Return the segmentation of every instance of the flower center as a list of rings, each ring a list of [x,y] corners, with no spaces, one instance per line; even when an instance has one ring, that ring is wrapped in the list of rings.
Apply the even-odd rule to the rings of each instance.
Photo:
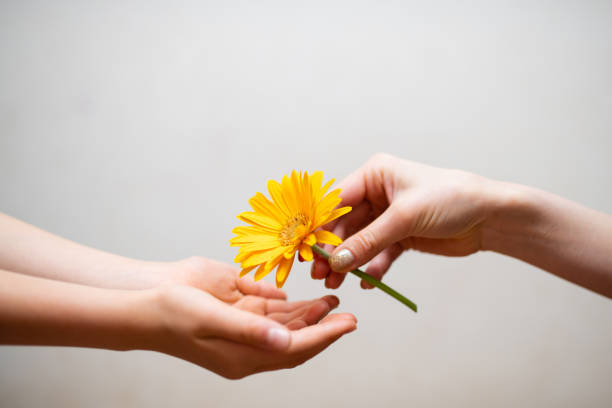
[[[300,213],[299,213],[288,219],[285,225],[279,234],[279,239],[282,245],[291,245],[296,238],[303,238],[295,235],[303,235],[307,224],[308,220],[306,216]]]

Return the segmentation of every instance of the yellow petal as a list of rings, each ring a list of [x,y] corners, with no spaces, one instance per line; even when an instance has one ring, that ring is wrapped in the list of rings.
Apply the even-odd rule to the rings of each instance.
[[[340,217],[346,214],[352,210],[352,208],[347,206],[348,207],[343,207],[336,209],[333,211],[331,213],[327,218],[323,220],[321,224],[316,226],[318,227],[322,226],[330,222],[335,219]]]
[[[276,205],[285,217],[290,217],[291,213],[283,197],[282,188],[280,184],[274,180],[269,180],[267,186],[271,197]]]
[[[317,241],[318,242],[324,244],[328,244],[336,246],[342,243],[342,239],[340,238],[336,235],[331,232],[324,230],[316,230],[315,233]]]
[[[276,284],[278,288],[281,288],[284,284],[286,280],[289,275],[295,257],[293,256],[289,259],[282,259],[278,267],[276,274]]]
[[[239,252],[234,259],[234,262],[237,263],[242,263],[244,259],[248,258],[251,255],[248,253],[243,253]]]
[[[251,212],[244,212],[238,215],[238,217],[240,220],[256,226],[263,227],[272,230],[278,230],[282,228],[282,225],[275,219],[259,213]]]
[[[268,229],[255,226],[240,226],[234,228],[231,232],[239,236],[254,235],[265,235],[276,236],[277,232],[275,231],[273,232]]]
[[[278,240],[273,241],[248,243],[246,244],[241,244],[240,252],[253,252],[266,250],[273,249],[281,245]]]
[[[310,233],[303,241],[303,243],[309,246],[316,244],[317,240],[315,233]]]
[[[273,249],[265,251],[250,253],[245,259],[241,260],[241,264],[242,268],[246,268],[255,265],[257,265],[275,258],[283,253],[287,249],[284,247],[278,247]],[[236,257],[238,258],[241,254]]]
[[[261,280],[264,277],[271,271],[268,270],[267,272],[265,269],[265,264],[261,264],[257,270],[254,277],[254,280],[257,281]]]
[[[333,210],[341,201],[339,195],[341,191],[340,189],[336,189],[331,192],[319,201],[316,207],[317,215]]]
[[[268,273],[276,267],[284,258],[284,254],[280,254],[266,262],[264,269],[264,271],[266,274]]]
[[[299,210],[299,196],[295,187],[292,183],[292,180],[286,175],[284,175],[281,182],[282,191],[283,197],[288,208],[290,215],[296,214]]]
[[[255,212],[260,213],[281,222],[283,218],[279,210],[275,204],[267,199],[263,194],[259,192],[249,200],[249,203]]]
[[[242,277],[249,273],[252,270],[257,266],[253,266],[251,267],[242,269],[240,273],[240,277]]]
[[[319,194],[321,187],[323,176],[323,172],[321,171],[317,171],[310,175],[310,189],[311,195],[313,199],[313,203],[317,203],[320,199]]]
[[[283,255],[286,259],[290,259],[293,255],[294,256],[296,249],[295,247],[291,247],[286,251],[285,251]]]
[[[316,195],[317,200],[315,201],[318,201],[324,196],[326,192],[333,183],[336,180],[332,179],[331,179],[321,188],[319,190]]]
[[[309,177],[308,172],[305,171],[302,177],[302,184],[303,206],[303,213],[306,214],[311,215],[313,209],[312,202],[313,197],[312,196],[310,185],[310,181]]]
[[[301,246],[300,244],[299,252],[302,258],[306,261],[312,261],[313,257],[313,252],[311,247],[307,245],[303,244]]]
[[[257,234],[252,234],[250,235],[241,235],[231,238],[229,242],[230,242],[231,246],[239,246],[245,244],[261,242],[278,242],[278,234],[271,235]]]

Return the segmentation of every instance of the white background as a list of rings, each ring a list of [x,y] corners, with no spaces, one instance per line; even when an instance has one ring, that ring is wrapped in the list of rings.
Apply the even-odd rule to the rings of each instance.
[[[341,179],[379,150],[438,166],[461,168],[490,177],[538,186],[607,213],[612,212],[612,4],[604,1],[446,2],[373,1],[277,2],[48,2],[2,1],[0,5],[0,210],[78,242],[131,257],[169,261],[197,254],[231,262],[236,250],[228,246],[236,214],[247,209],[247,198],[292,169],[324,170],[327,176]],[[362,291],[352,276],[338,292],[342,310],[357,314],[360,328],[313,360],[293,370],[258,375],[236,382],[226,380],[188,363],[156,353],[29,347],[0,347],[0,407],[297,407],[476,406],[599,407],[612,405],[612,302],[521,262],[491,252],[455,259],[409,252],[395,264],[385,281],[419,303],[420,313],[414,314],[379,291]],[[317,297],[330,291],[309,277],[308,265],[295,266],[285,288],[292,299]]]

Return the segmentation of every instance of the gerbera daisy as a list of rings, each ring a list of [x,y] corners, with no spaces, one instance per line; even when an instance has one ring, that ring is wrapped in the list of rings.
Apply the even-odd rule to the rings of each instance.
[[[297,251],[304,260],[309,261],[313,259],[312,247],[315,243],[338,245],[343,241],[333,233],[318,228],[351,211],[351,207],[336,208],[341,202],[339,195],[341,189],[336,189],[325,195],[332,184],[333,179],[322,185],[323,173],[319,171],[310,175],[306,172],[297,172],[293,170],[290,177],[285,175],[280,183],[271,179],[267,185],[272,202],[263,194],[258,192],[249,202],[254,211],[241,213],[237,218],[251,225],[237,227],[232,230],[237,236],[230,240],[230,245],[240,247],[234,262],[241,263],[241,277],[258,267],[254,280],[260,280],[278,266],[276,273],[276,284],[279,288],[283,286],[289,274]]]

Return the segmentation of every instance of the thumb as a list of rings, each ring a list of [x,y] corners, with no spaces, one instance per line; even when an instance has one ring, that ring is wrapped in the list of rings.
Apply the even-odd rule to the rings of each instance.
[[[345,273],[358,267],[368,262],[384,249],[406,237],[408,232],[407,224],[402,221],[402,217],[396,208],[392,205],[384,212],[367,226],[347,239],[333,251],[332,255],[329,259],[329,263],[331,268],[334,272]]]
[[[288,349],[291,341],[291,335],[288,329],[276,322],[267,318],[245,311],[228,306],[223,308],[223,313],[214,313],[214,321],[216,335],[239,343],[253,345],[262,348],[281,351]]]

